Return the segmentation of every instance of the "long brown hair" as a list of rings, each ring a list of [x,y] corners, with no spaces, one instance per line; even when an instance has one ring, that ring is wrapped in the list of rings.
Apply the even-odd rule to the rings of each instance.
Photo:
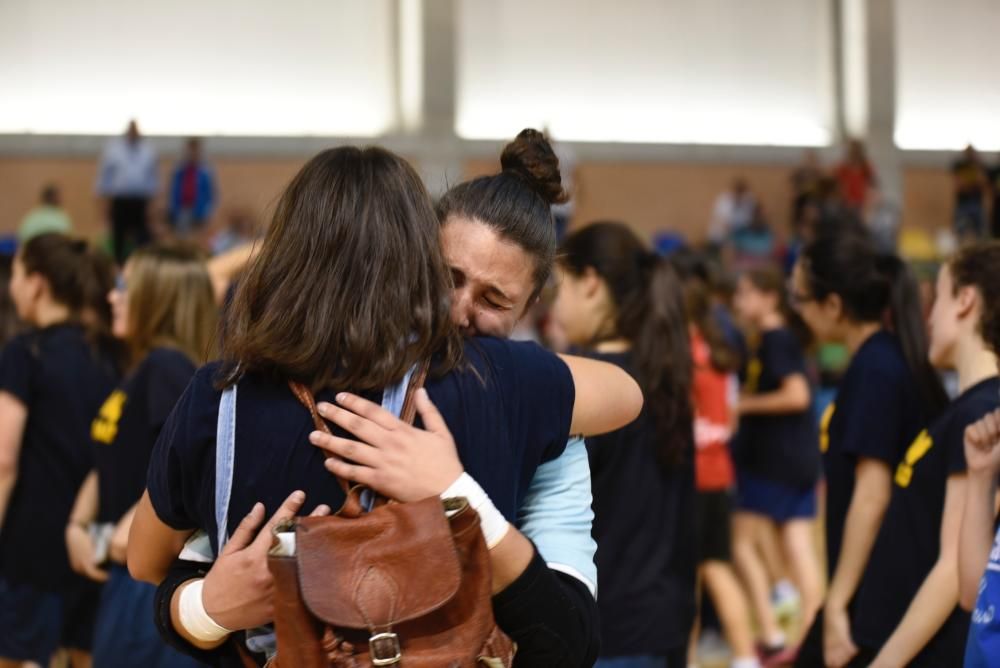
[[[582,275],[589,266],[606,283],[615,307],[612,336],[630,341],[635,374],[645,397],[645,404],[652,413],[659,438],[658,460],[666,470],[682,460],[687,449],[693,442],[693,415],[691,402],[692,370],[690,347],[680,282],[669,263],[650,251],[626,225],[614,222],[600,222],[585,227],[567,237],[562,246],[559,261],[560,265],[574,275]]]
[[[434,356],[438,372],[451,369],[461,360],[462,342],[450,319],[451,278],[440,248],[440,227],[426,189],[413,168],[400,157],[382,148],[343,147],[324,151],[309,161],[292,180],[280,199],[260,251],[240,283],[225,322],[223,385],[235,382],[243,371],[253,370],[279,378],[304,382],[316,390],[323,388],[363,390],[378,389],[401,380],[411,365]]]
[[[158,244],[137,250],[129,257],[127,339],[133,363],[139,363],[154,347],[172,347],[183,353],[197,366],[214,357],[218,320],[218,310],[204,256],[193,244],[178,243]]]

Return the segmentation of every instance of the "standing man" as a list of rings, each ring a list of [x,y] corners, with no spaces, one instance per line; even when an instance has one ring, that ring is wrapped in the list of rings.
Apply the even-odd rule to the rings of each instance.
[[[151,238],[148,222],[149,203],[158,190],[158,175],[157,154],[151,143],[141,136],[136,122],[131,120],[124,136],[111,139],[106,146],[100,163],[97,187],[97,194],[106,200],[108,215],[111,223],[114,254],[119,264],[123,264],[130,251],[147,243]]]
[[[209,165],[203,160],[200,139],[190,138],[186,142],[184,156],[173,172],[169,196],[168,210],[169,220],[177,237],[186,238],[201,231],[210,217],[214,208],[216,191],[214,175]]]

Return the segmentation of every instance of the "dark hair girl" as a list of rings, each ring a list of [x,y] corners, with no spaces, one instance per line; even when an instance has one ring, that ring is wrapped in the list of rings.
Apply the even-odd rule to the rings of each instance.
[[[594,492],[594,535],[598,544],[599,605],[602,621],[602,657],[653,655],[665,661],[686,661],[685,649],[694,614],[695,555],[691,536],[693,532],[693,419],[691,403],[691,356],[680,284],[669,264],[650,251],[623,223],[596,223],[569,235],[560,253],[560,291],[552,314],[572,344],[586,347],[593,357],[620,365],[636,377],[646,399],[646,408],[637,421],[615,432],[588,440]]]

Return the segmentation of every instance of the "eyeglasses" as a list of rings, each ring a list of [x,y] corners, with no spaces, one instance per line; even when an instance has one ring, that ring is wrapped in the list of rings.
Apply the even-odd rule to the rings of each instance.
[[[127,291],[128,286],[123,274],[119,273],[116,277],[115,284],[115,290],[122,293],[128,292]]]
[[[790,279],[786,285],[786,290],[789,302],[791,305],[796,306],[810,302],[817,301],[814,295],[797,292],[794,287]]]

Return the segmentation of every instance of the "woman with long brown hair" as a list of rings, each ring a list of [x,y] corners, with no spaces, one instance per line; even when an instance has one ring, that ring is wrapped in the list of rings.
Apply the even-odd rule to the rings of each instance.
[[[135,507],[142,495],[152,448],[171,410],[199,365],[214,357],[217,311],[212,281],[203,256],[192,245],[157,245],[135,251],[128,259],[108,300],[112,307],[114,335],[127,344],[132,362],[124,381],[108,396],[90,427],[96,465],[82,486],[65,532],[71,564],[78,573],[105,583],[95,625],[94,659],[97,665],[111,667],[137,665],[166,668],[193,666],[195,662],[164,646],[149,615],[155,588],[132,579],[125,568],[126,548]]]

